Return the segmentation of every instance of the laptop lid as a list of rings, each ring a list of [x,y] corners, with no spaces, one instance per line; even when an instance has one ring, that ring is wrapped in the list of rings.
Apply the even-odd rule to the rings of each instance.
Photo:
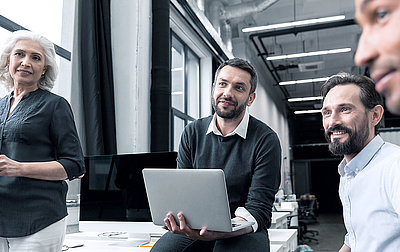
[[[172,212],[177,221],[177,213],[182,212],[187,222],[192,229],[200,229],[205,226],[208,230],[228,232],[233,232],[224,173],[222,169],[153,169],[143,169],[143,175],[153,223],[157,225],[165,225],[164,220],[168,212]],[[235,230],[240,227],[236,227]]]

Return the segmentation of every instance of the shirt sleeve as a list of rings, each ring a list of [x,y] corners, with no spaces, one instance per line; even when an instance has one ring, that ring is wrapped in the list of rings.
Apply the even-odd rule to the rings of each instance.
[[[392,165],[391,169],[389,169],[389,171],[386,175],[387,181],[384,185],[388,187],[387,191],[389,192],[389,196],[391,200],[394,210],[397,214],[399,217],[400,213],[400,198],[398,194],[400,191],[400,161],[398,158]]]
[[[235,212],[235,216],[243,218],[247,221],[250,222],[254,222],[253,226],[252,224],[253,230],[253,232],[256,232],[258,229],[258,224],[255,218],[248,212],[246,208],[242,207],[238,207]]]
[[[349,235],[348,232],[345,236],[344,244],[350,248],[351,248],[349,240]]]
[[[193,168],[193,165],[191,161],[191,150],[189,134],[189,127],[192,125],[188,124],[185,128],[181,136],[181,138],[179,146],[177,161],[177,168]]]
[[[279,188],[281,177],[281,149],[278,137],[277,137],[276,133],[268,133],[260,138],[256,145],[255,161],[255,166],[246,202],[245,207],[256,220],[258,224],[258,228],[270,227],[271,223],[272,209],[273,203],[275,199],[275,195]]]
[[[72,180],[76,178],[85,173],[84,161],[82,149],[80,143],[75,125],[73,116],[72,111],[70,106],[66,100],[62,98],[63,99],[59,99],[54,108],[50,128],[50,132],[52,140],[55,146],[56,152],[56,158],[59,163],[63,166],[67,174],[69,180]]]

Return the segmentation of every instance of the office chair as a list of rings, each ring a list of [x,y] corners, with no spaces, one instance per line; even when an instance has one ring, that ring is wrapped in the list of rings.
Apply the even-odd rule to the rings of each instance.
[[[300,198],[299,206],[297,215],[291,215],[287,217],[288,223],[288,228],[294,229],[298,229],[298,240],[299,244],[302,243],[318,243],[318,239],[314,237],[318,236],[318,231],[308,229],[308,225],[318,223],[317,219],[318,207],[318,203],[314,195],[302,195]],[[296,216],[298,217],[298,226],[291,226],[291,219]]]

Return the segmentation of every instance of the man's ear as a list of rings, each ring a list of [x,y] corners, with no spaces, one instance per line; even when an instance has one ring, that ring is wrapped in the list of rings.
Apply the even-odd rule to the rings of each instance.
[[[376,105],[375,107],[371,109],[371,122],[375,127],[381,121],[384,111],[383,107],[380,105]]]
[[[247,104],[248,107],[249,105],[249,108],[254,101],[256,97],[256,93],[254,92],[250,94],[249,97]]]

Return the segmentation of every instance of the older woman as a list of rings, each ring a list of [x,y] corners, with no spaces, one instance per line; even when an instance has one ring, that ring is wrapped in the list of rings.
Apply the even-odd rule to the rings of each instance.
[[[75,126],[72,111],[68,103],[65,99],[50,92],[57,75],[57,69],[54,46],[49,40],[40,35],[27,31],[15,31],[7,41],[1,54],[0,65],[0,81],[4,83],[11,93],[0,100],[0,251],[60,251],[65,235],[66,200],[67,186],[65,179],[73,180],[83,175],[85,171],[82,151]]]

